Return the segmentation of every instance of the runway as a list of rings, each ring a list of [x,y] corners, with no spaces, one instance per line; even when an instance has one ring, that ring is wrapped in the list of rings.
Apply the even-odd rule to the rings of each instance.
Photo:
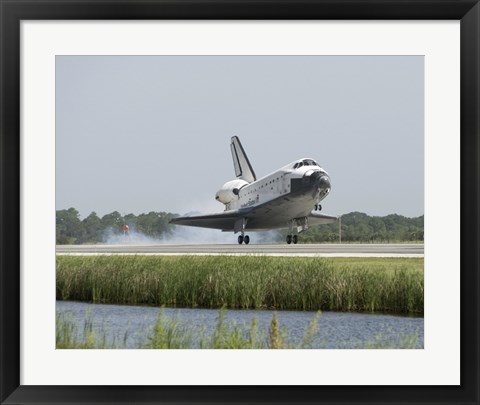
[[[299,244],[295,245],[277,244],[240,245],[236,244],[200,244],[178,245],[169,244],[147,245],[56,245],[56,255],[180,255],[249,255],[325,257],[424,257],[424,244]]]

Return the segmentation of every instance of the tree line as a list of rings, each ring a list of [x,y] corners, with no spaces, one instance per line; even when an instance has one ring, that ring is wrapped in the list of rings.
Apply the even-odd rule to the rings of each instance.
[[[176,226],[168,223],[171,219],[179,215],[165,212],[153,212],[137,215],[131,214],[123,215],[116,211],[100,217],[94,212],[82,220],[76,208],[71,208],[56,211],[56,244],[92,244],[108,242],[108,238],[112,236],[120,236],[126,232],[125,225],[128,225],[128,232],[134,232],[153,239],[167,239],[173,233]],[[348,242],[379,243],[424,241],[424,216],[410,218],[395,214],[382,217],[376,216],[370,216],[364,213],[354,212],[341,216],[341,242]],[[329,224],[312,226],[306,231],[301,234],[300,242],[309,243],[333,243],[339,241],[339,221]],[[273,234],[273,240],[283,241],[287,231],[277,231],[278,238]]]
[[[91,244],[107,242],[108,237],[117,235],[120,236],[124,233],[124,225],[128,225],[129,232],[134,231],[145,236],[156,239],[168,236],[173,230],[173,226],[169,223],[170,219],[179,215],[163,212],[150,212],[146,214],[135,215],[133,214],[122,215],[117,211],[107,214],[100,218],[94,211],[81,221],[79,213],[74,207],[69,209],[56,211],[56,244]]]
[[[364,213],[358,212],[352,212],[341,216],[341,242],[376,243],[413,242],[423,242],[424,238],[424,216],[410,218],[395,214],[384,216],[370,216]],[[339,241],[340,233],[338,221],[333,223],[313,226],[306,231],[302,233],[301,240],[306,243],[328,242],[333,243]]]

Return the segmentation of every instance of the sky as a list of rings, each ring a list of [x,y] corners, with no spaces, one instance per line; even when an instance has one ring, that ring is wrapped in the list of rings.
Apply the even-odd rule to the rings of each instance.
[[[313,158],[330,174],[332,185],[331,193],[322,203],[324,214],[339,215],[357,211],[377,216],[396,214],[412,217],[424,215],[424,58],[420,56],[56,56],[56,209],[77,208],[82,219],[95,211],[100,217],[116,210],[123,215],[163,211],[184,214],[190,212],[210,213],[224,211],[224,206],[215,200],[215,193],[226,182],[235,178],[230,149],[230,137],[239,136],[258,179],[295,160],[306,157]]]

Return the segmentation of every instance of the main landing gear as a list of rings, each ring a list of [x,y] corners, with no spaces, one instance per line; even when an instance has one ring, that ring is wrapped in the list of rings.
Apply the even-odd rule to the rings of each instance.
[[[287,234],[286,240],[287,244],[291,244],[293,242],[295,244],[297,244],[298,240],[298,235],[293,235],[289,234],[288,236]]]
[[[286,240],[287,244],[291,244],[293,241],[293,244],[297,244],[298,240],[298,232],[299,233],[308,229],[308,224],[307,219],[308,218],[305,217],[301,218],[296,218],[289,221],[289,233],[286,237]],[[297,233],[295,234],[294,235],[294,230],[296,227]]]
[[[238,237],[238,242],[239,244],[246,243],[244,244],[249,244],[250,240],[249,236],[244,234],[245,229],[246,229],[247,220],[246,218],[242,218],[238,220],[237,220],[234,225],[234,231],[235,233],[239,232],[241,233]]]
[[[238,242],[239,244],[246,243],[244,244],[249,244],[250,239],[248,235],[243,235],[243,234],[238,236]]]

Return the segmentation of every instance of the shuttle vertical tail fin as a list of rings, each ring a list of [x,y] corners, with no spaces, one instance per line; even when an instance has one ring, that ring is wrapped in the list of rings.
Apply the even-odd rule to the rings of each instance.
[[[244,150],[238,137],[234,135],[231,139],[231,149],[235,172],[237,177],[251,183],[256,180],[256,176],[252,167]]]

